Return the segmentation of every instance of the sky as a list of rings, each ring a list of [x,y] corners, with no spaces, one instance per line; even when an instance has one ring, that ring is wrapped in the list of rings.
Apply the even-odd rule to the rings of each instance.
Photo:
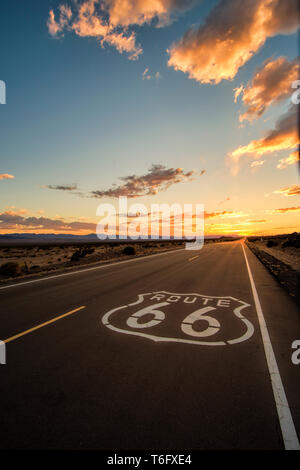
[[[95,232],[97,205],[110,203],[118,207],[118,196],[127,196],[130,204],[141,203],[150,208],[151,204],[205,204],[205,234],[273,234],[300,231],[300,192],[298,162],[297,104],[292,103],[292,84],[299,76],[296,0],[7,0],[0,3],[1,83],[6,85],[6,104],[0,104],[0,233],[64,233],[85,234]]]

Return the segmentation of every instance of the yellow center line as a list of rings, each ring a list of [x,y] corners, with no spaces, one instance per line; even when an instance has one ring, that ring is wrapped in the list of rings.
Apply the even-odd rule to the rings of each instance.
[[[24,331],[20,333],[6,339],[2,342],[7,343],[13,341],[34,331],[43,327],[59,320],[65,317],[73,314],[87,307],[81,306],[71,311],[57,317],[53,318],[53,319],[36,326],[30,329]]]
[[[199,255],[197,255],[193,257],[188,259],[188,261],[191,261],[199,257]]]

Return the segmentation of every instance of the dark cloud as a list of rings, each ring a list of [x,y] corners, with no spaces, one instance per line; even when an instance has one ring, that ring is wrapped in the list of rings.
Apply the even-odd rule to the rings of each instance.
[[[168,168],[162,165],[153,165],[146,174],[140,176],[134,175],[119,178],[124,183],[120,185],[114,185],[110,188],[105,190],[98,190],[89,192],[91,196],[97,198],[105,198],[103,197],[117,198],[121,196],[125,196],[133,198],[157,194],[159,192],[167,189],[174,184],[175,184],[185,181],[191,180],[196,173],[194,171],[184,172],[182,168]]]
[[[78,189],[78,188],[77,184],[72,184],[70,185],[47,185],[46,187],[47,189],[63,191],[74,191]]]

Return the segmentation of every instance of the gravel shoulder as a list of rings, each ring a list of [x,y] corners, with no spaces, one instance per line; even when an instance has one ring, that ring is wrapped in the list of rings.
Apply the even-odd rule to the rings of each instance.
[[[300,307],[300,248],[295,246],[285,246],[287,239],[282,239],[282,238],[275,240],[272,238],[265,237],[257,240],[251,240],[251,238],[246,241],[246,244],[257,257],[266,267],[277,280],[287,291]],[[270,240],[274,243],[274,246],[267,246],[271,245]]]

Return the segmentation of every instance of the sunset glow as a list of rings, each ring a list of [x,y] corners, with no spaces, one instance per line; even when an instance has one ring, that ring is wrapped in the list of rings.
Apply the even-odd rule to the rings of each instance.
[[[108,203],[117,207],[119,196],[126,196],[131,203],[141,203],[150,209],[151,204],[205,204],[205,235],[234,235],[275,234],[299,231],[299,141],[297,107],[290,99],[296,88],[291,85],[299,77],[299,60],[297,56],[297,34],[298,24],[295,0],[214,0],[210,2],[179,0],[55,0],[31,4],[29,14],[22,2],[15,25],[8,1],[5,8],[7,21],[0,34],[14,51],[13,61],[7,50],[3,50],[1,78],[7,89],[6,104],[1,105],[0,234],[22,233],[95,234],[100,219],[96,215],[97,205]],[[131,214],[128,224],[139,215]],[[28,23],[20,21],[25,14]],[[147,232],[148,224],[144,223],[143,230]]]

